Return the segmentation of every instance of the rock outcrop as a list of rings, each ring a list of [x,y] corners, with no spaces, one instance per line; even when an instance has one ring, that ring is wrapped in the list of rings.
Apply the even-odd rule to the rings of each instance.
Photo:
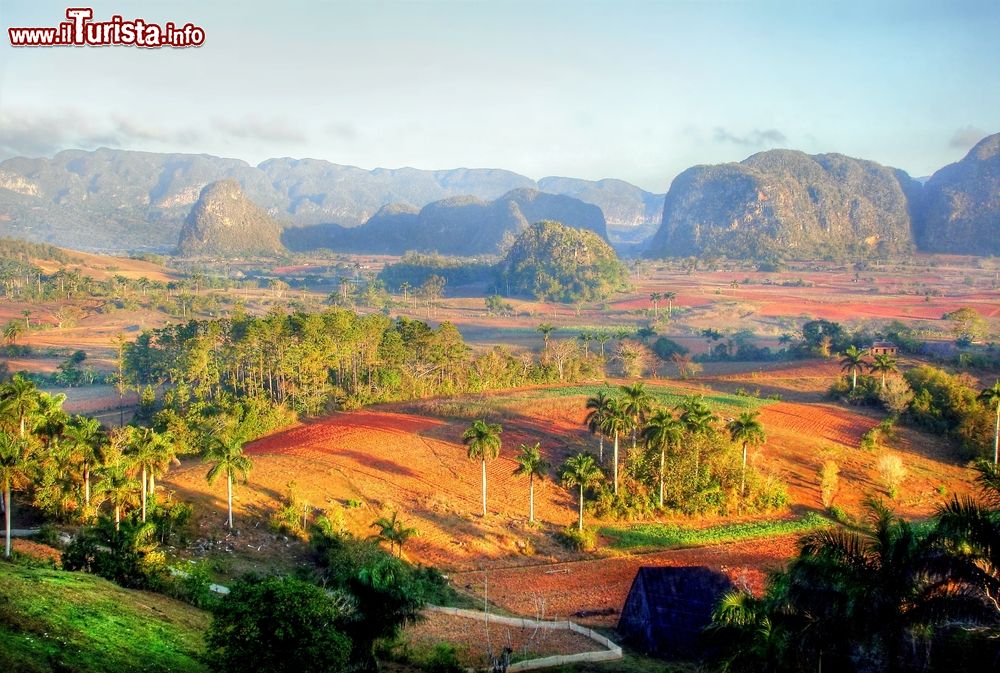
[[[273,255],[284,250],[280,239],[281,227],[268,213],[247,198],[236,180],[221,180],[205,186],[191,210],[180,233],[178,250],[183,255],[242,256]]]

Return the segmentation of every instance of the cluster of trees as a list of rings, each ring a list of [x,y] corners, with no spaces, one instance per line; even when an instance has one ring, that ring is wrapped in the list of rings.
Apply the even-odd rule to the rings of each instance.
[[[830,392],[853,402],[882,405],[894,418],[901,418],[933,433],[953,438],[965,454],[972,457],[990,457],[995,463],[1000,455],[1000,382],[984,389],[977,389],[975,380],[965,374],[952,374],[929,365],[919,365],[900,374],[897,360],[889,355],[875,354],[850,346],[841,355],[841,366],[847,377],[836,381]]]
[[[194,321],[145,332],[133,343],[123,345],[122,376],[128,386],[169,384],[172,388],[183,386],[195,400],[210,403],[227,396],[262,398],[305,414],[322,411],[333,403],[347,408],[369,403],[517,386],[585,376],[588,370],[566,366],[580,357],[573,353],[555,363],[543,356],[541,361],[528,353],[517,355],[501,347],[474,356],[454,326],[446,322],[433,329],[423,322],[402,317],[394,320],[378,313],[362,316],[341,308],[318,313],[297,312],[289,314],[276,310],[261,318],[238,311],[225,320]]]
[[[979,463],[981,498],[954,499],[940,508],[931,528],[918,528],[897,517],[880,501],[869,502],[867,520],[857,529],[829,528],[803,538],[799,555],[785,571],[772,574],[762,598],[740,590],[725,597],[715,614],[712,630],[723,655],[723,671],[817,671],[993,670],[1000,653],[997,642],[1000,613],[996,598],[1000,587],[1000,472],[991,463]]]
[[[134,540],[173,525],[186,507],[157,491],[156,482],[178,459],[178,450],[187,447],[168,430],[132,425],[106,429],[95,419],[79,415],[70,416],[61,408],[66,396],[39,391],[34,383],[18,374],[0,385],[0,485],[6,528],[5,555],[10,556],[10,521],[13,491],[26,492],[34,505],[52,519],[90,524],[106,517],[116,536],[125,522],[141,528],[149,523],[153,528],[133,531],[123,539]],[[232,528],[232,490],[234,482],[244,478],[252,465],[242,451],[244,443],[253,438],[260,422],[253,413],[237,418],[217,412],[213,428],[202,426],[194,444],[209,465],[206,477],[210,483],[223,476],[228,482],[228,525]],[[89,537],[93,549],[101,546],[100,523]],[[83,554],[89,561],[79,561],[84,567],[95,562],[92,555]]]
[[[580,453],[567,459],[557,472],[562,485],[579,490],[579,529],[583,528],[584,503],[588,491],[597,497],[596,514],[626,517],[649,514],[666,509],[690,514],[733,509],[764,511],[782,506],[786,499],[781,487],[761,478],[748,462],[749,449],[763,444],[767,438],[755,412],[746,411],[722,424],[700,395],[687,398],[672,411],[655,405],[655,400],[641,382],[621,387],[618,398],[602,391],[587,401],[586,427],[599,438],[598,454]],[[487,462],[500,455],[502,425],[477,420],[464,433],[462,439],[468,448],[468,457],[482,464],[482,515],[487,515]],[[552,466],[543,459],[540,445],[521,445],[515,457],[518,466],[513,475],[529,479],[528,522],[534,522],[534,482],[548,477]],[[631,448],[626,452],[621,451],[622,442],[631,438]],[[608,461],[605,455],[605,439],[612,445]]]
[[[787,498],[780,486],[760,477],[748,463],[748,450],[765,442],[766,436],[755,411],[744,411],[736,418],[726,419],[724,425],[701,396],[689,396],[671,410],[658,405],[642,383],[621,386],[618,397],[601,392],[587,401],[586,426],[599,439],[598,462],[604,465],[605,439],[612,443],[611,486],[599,495],[599,511],[625,516],[650,513],[656,509],[694,513],[735,509],[763,511],[782,506]],[[631,437],[631,447],[623,462],[620,456],[621,440]]]
[[[435,254],[408,252],[397,262],[385,266],[378,276],[388,287],[399,288],[402,295],[402,287],[415,288],[421,286],[433,275],[439,276],[451,287],[491,280],[493,276],[493,265],[476,258],[447,257]]]

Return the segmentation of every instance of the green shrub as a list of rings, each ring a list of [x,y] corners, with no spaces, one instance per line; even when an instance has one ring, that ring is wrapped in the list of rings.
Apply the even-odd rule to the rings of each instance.
[[[568,548],[577,551],[582,551],[586,552],[593,551],[597,548],[597,533],[594,529],[587,527],[581,530],[576,525],[570,525],[560,531],[556,535],[556,539],[562,544]]]

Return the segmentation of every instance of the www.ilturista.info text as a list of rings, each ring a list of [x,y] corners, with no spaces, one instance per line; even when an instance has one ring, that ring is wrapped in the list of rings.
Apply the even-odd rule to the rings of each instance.
[[[11,45],[15,47],[40,46],[133,46],[151,48],[171,47],[176,48],[201,46],[205,41],[205,29],[190,23],[180,25],[170,22],[159,24],[139,18],[128,20],[119,15],[113,15],[109,21],[93,22],[93,10],[89,8],[70,8],[65,11],[67,20],[54,27],[10,27],[8,31]]]

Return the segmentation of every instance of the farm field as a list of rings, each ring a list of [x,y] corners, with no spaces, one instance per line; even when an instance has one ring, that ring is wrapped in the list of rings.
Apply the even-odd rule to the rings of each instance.
[[[488,584],[488,597],[490,601],[511,612],[530,616],[542,614],[549,618],[567,618],[590,627],[614,628],[637,570],[644,566],[706,566],[725,573],[736,586],[742,586],[758,593],[762,591],[768,570],[780,568],[797,551],[796,536],[781,536],[767,539],[688,549],[559,563],[474,571],[453,575],[454,585],[482,598]]]
[[[402,636],[405,646],[418,652],[432,650],[436,643],[446,642],[455,647],[457,660],[464,666],[481,669],[489,665],[488,653],[491,649],[496,657],[506,646],[512,649],[512,662],[555,655],[574,654],[597,650],[602,647],[592,640],[573,631],[517,627],[435,612],[426,612],[422,620],[404,630]]]
[[[311,507],[341,516],[348,530],[367,536],[374,518],[395,511],[420,533],[406,545],[407,558],[454,572],[533,565],[585,558],[554,543],[551,533],[575,521],[575,497],[550,480],[536,485],[535,504],[539,528],[526,526],[528,482],[514,477],[513,453],[520,444],[540,442],[545,458],[556,466],[574,451],[596,451],[596,441],[583,429],[584,400],[601,386],[561,386],[381,406],[329,416],[297,425],[252,443],[246,450],[255,462],[247,485],[236,489],[237,516],[260,522],[276,509],[292,481],[298,497]],[[857,448],[862,434],[881,420],[875,416],[831,405],[765,401],[713,392],[705,382],[650,384],[651,390],[667,405],[692,392],[701,392],[722,415],[749,405],[759,406],[769,441],[749,456],[752,464],[786,482],[792,515],[821,510],[817,472],[823,460],[834,458],[841,466],[841,484],[834,503],[851,513],[858,513],[867,495],[884,495],[876,475],[876,454]],[[901,428],[894,449],[905,455],[910,473],[894,506],[904,516],[928,516],[943,499],[941,494],[968,493],[970,472],[947,454],[931,436]],[[171,471],[162,482],[166,488],[195,501],[202,531],[216,530],[224,515],[225,486],[208,487],[204,465],[187,459],[182,467]],[[488,464],[490,516],[480,518],[480,464],[467,458],[459,437],[472,419],[484,416],[504,425],[502,457]],[[303,548],[293,541],[280,539],[260,527],[249,532],[244,526],[237,541],[224,542],[239,567],[260,568],[276,552],[290,564],[301,563]],[[720,522],[716,517],[678,518],[673,522],[702,528]]]
[[[378,405],[312,417],[246,445],[254,465],[246,485],[238,484],[234,496],[236,531],[225,530],[225,483],[207,484],[207,465],[189,456],[157,482],[168,492],[195,505],[192,540],[167,549],[172,559],[213,559],[213,576],[224,581],[248,571],[309,569],[311,562],[303,540],[271,531],[268,520],[291,494],[314,516],[324,514],[355,536],[370,537],[374,519],[397,512],[404,524],[419,531],[404,547],[406,559],[445,571],[458,590],[517,615],[572,619],[595,627],[613,627],[636,570],[643,565],[705,565],[726,572],[736,584],[760,592],[767,573],[796,554],[797,531],[814,529],[822,513],[818,471],[824,461],[835,460],[841,472],[833,503],[850,517],[860,514],[866,497],[887,495],[878,471],[878,452],[859,449],[862,436],[884,419],[884,412],[832,403],[825,392],[842,373],[838,359],[760,362],[707,362],[691,379],[675,380],[675,366],[662,363],[643,379],[658,404],[672,409],[687,395],[702,395],[715,413],[725,419],[756,409],[768,440],[748,453],[751,466],[786,486],[788,507],[767,516],[674,516],[635,522],[587,518],[601,532],[597,553],[572,552],[557,541],[557,533],[576,521],[576,494],[550,479],[535,483],[536,527],[527,524],[528,482],[513,475],[518,446],[540,443],[543,458],[556,467],[578,451],[597,452],[597,440],[583,428],[586,398],[632,380],[540,386]],[[974,307],[985,317],[991,334],[1000,333],[1000,298],[991,272],[958,265],[938,269],[850,270],[821,264],[777,273],[734,270],[685,272],[644,264],[632,291],[605,304],[576,306],[512,299],[513,315],[487,316],[481,294],[488,288],[455,288],[433,307],[395,297],[388,315],[455,324],[474,351],[498,345],[516,352],[542,350],[541,322],[557,326],[552,339],[576,339],[581,330],[635,329],[647,325],[698,354],[710,347],[701,329],[752,330],[755,342],[778,350],[781,334],[795,333],[806,319],[826,318],[856,329],[899,319],[932,341],[952,339],[942,314],[960,307]],[[32,305],[30,321],[45,328],[25,331],[18,342],[34,351],[7,359],[7,368],[51,376],[70,351],[84,349],[88,363],[104,375],[116,369],[116,340],[181,320],[152,304],[119,309],[92,301],[74,300],[85,314],[73,327],[56,327],[60,301]],[[900,424],[887,449],[901,456],[908,472],[892,505],[899,514],[912,518],[928,517],[945,498],[971,493],[971,471],[941,439]],[[238,303],[255,316],[274,310],[324,310],[331,287],[300,289],[185,290],[215,302],[212,311],[191,316],[198,319],[225,317]],[[480,517],[480,464],[468,458],[460,436],[479,417],[504,426],[502,455],[488,464],[489,515]],[[472,665],[484,634],[437,615],[407,633],[416,648],[447,640]],[[45,389],[67,394],[66,411],[96,415],[106,426],[119,423],[119,394],[113,385]],[[530,633],[498,632],[490,635],[538,655],[569,651],[581,643],[532,641]],[[97,257],[89,261],[97,274],[153,272],[164,282],[178,277],[164,268]],[[2,299],[0,322],[24,319],[24,305]],[[275,267],[273,273],[308,276],[319,261]],[[669,309],[661,302],[654,315],[649,292],[676,291]],[[355,261],[370,273],[394,259],[359,257]],[[138,398],[134,388],[125,395],[126,422]],[[903,369],[919,363],[903,357]]]

